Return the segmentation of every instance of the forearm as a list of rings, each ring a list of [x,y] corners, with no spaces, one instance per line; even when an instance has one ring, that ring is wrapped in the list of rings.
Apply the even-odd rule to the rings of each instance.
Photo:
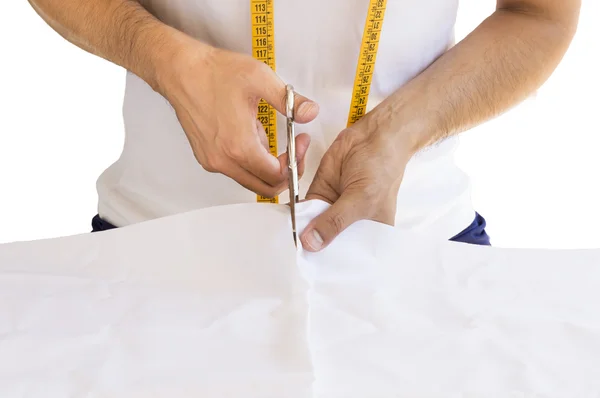
[[[520,102],[542,85],[555,69],[566,51],[575,31],[579,7],[569,15],[562,13],[560,23],[544,14],[519,10],[499,9],[462,41],[439,58],[423,72],[388,98],[373,111],[373,125],[389,134],[403,136],[403,145],[409,144],[413,152],[470,128],[500,114]]]
[[[162,23],[135,0],[29,0],[34,9],[53,29],[70,42],[87,51],[121,66],[142,78],[156,90],[159,85],[161,68],[169,62],[186,39],[182,33]]]

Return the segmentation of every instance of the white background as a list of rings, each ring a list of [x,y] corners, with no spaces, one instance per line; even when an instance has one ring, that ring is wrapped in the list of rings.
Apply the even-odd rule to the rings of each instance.
[[[25,0],[4,3],[0,31],[0,242],[40,239],[89,232],[91,217],[97,212],[95,183],[98,175],[120,155],[123,139],[121,108],[124,85],[124,70],[86,53],[63,39],[42,21]],[[534,98],[498,118],[462,135],[462,144],[457,156],[459,164],[472,178],[474,207],[488,219],[488,230],[495,246],[551,248],[600,248],[600,155],[600,128],[598,124],[600,83],[600,34],[599,23],[600,7],[595,0],[584,0],[578,33],[562,64]],[[494,9],[494,0],[462,0],[457,27],[457,39],[462,38]]]

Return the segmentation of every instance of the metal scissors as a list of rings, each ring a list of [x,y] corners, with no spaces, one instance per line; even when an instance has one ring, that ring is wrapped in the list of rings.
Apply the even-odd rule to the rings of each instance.
[[[295,206],[298,201],[299,193],[298,168],[296,156],[294,122],[295,116],[294,87],[288,84],[286,87],[286,106],[287,128],[287,142],[289,186],[291,217],[294,242],[297,248],[298,244],[298,238],[296,228],[296,211]]]

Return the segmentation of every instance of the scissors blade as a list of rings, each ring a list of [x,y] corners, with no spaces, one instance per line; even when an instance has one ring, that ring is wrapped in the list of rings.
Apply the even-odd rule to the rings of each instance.
[[[295,246],[298,247],[298,236],[296,228],[295,206],[297,204],[293,201],[295,200],[290,199],[291,216],[293,237]]]
[[[287,128],[287,148],[288,158],[289,180],[289,185],[290,205],[293,236],[295,245],[298,246],[298,240],[296,228],[296,210],[295,205],[298,201],[299,190],[298,173],[296,154],[295,143],[294,118],[295,118],[294,109],[294,90],[292,86],[288,84],[286,87],[286,106]]]

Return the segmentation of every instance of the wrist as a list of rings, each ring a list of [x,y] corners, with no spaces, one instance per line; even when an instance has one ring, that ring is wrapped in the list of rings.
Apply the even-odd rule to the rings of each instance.
[[[422,145],[424,124],[418,120],[415,113],[405,110],[401,106],[390,104],[384,102],[364,116],[367,125],[367,129],[370,135],[377,136],[379,139],[384,140],[397,152],[401,153],[409,159],[424,146]],[[406,117],[411,115],[414,117]]]
[[[158,46],[154,49],[151,62],[152,64],[152,75],[147,82],[152,88],[163,96],[167,97],[169,93],[181,86],[182,76],[189,72],[192,68],[202,62],[206,62],[211,53],[214,48],[195,39],[175,29],[165,25],[165,30],[162,34],[163,40],[162,44]]]

